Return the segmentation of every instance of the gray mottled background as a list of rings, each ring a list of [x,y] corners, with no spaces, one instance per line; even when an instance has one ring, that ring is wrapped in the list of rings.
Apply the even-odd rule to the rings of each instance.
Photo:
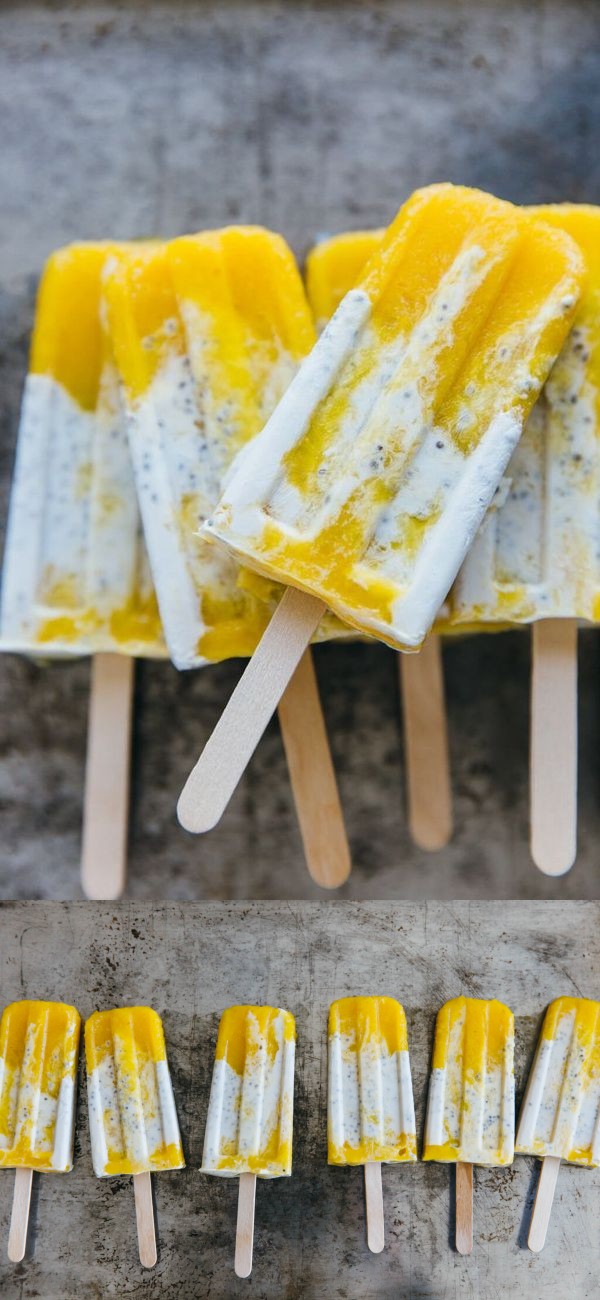
[[[56,246],[75,237],[166,235],[231,221],[261,221],[285,233],[301,257],[316,234],[385,222],[414,186],[440,178],[480,185],[519,202],[600,197],[600,10],[595,0],[411,0],[366,0],[362,3],[255,3],[9,4],[0,10],[0,121],[2,125],[3,195],[0,213],[0,300],[1,514],[5,515],[36,283],[44,258]],[[530,863],[527,848],[528,635],[524,633],[457,643],[446,650],[456,822],[454,843],[441,855],[429,856],[411,847],[405,825],[402,748],[394,655],[380,646],[322,647],[316,658],[354,857],[355,872],[346,892],[355,897],[595,896],[600,878],[596,850],[600,829],[600,648],[593,632],[581,637],[580,860],[566,881],[547,882]],[[276,723],[269,729],[221,826],[208,838],[194,841],[177,827],[173,808],[182,780],[238,678],[239,666],[231,663],[181,678],[168,665],[141,665],[137,678],[129,891],[137,897],[207,898],[315,896],[304,867]],[[77,897],[88,665],[41,667],[5,656],[1,663],[0,797],[2,806],[0,896]]]
[[[562,994],[600,998],[600,903],[372,903],[152,904],[132,902],[121,904],[5,904],[0,910],[0,944],[3,955],[2,1002],[27,997],[73,1001],[85,1018],[95,1009],[139,1003],[151,1004],[162,1016],[188,1168],[153,1176],[160,1250],[157,1270],[144,1273],[137,1260],[131,1179],[96,1180],[91,1169],[83,1063],[81,1067],[74,1170],[70,1175],[37,1177],[27,1259],[15,1269],[5,1256],[13,1177],[0,1170],[0,1292],[3,1300],[83,1300],[133,1297],[137,1300],[233,1300],[246,1294],[256,1300],[555,1300],[597,1300],[600,1265],[600,1170],[562,1166],[545,1251],[534,1257],[525,1246],[540,1163],[520,1156],[510,1168],[475,1170],[473,1255],[466,1260],[454,1252],[454,1171],[441,1163],[383,1168],[386,1246],[381,1256],[370,1256],[366,1244],[362,1175],[359,1169],[329,1168],[326,1163],[326,1028],[329,1003],[336,997],[355,993],[393,995],[406,1007],[420,1149],[436,1012],[445,1000],[461,993],[504,1000],[516,1014],[516,1100],[521,1096],[546,1004]],[[199,1172],[218,1020],[225,1006],[246,1001],[286,1006],[296,1017],[298,1034],[293,1175],[257,1187],[254,1267],[251,1283],[236,1281],[232,1270],[237,1191],[236,1182],[208,1177]]]

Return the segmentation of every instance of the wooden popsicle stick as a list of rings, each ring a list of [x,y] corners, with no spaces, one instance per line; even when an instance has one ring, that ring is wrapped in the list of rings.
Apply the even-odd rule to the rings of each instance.
[[[456,1250],[462,1255],[472,1254],[473,1240],[473,1164],[459,1162],[456,1166]]]
[[[544,1157],[530,1226],[528,1241],[529,1249],[533,1252],[540,1252],[545,1244],[549,1222],[560,1165],[560,1157]]]
[[[350,854],[336,780],[319,694],[312,654],[309,647],[304,653],[281,699],[279,706],[279,720],[309,874],[323,888],[336,889],[348,879],[351,867]]]
[[[153,1268],[157,1261],[157,1254],[154,1213],[152,1195],[151,1172],[144,1172],[133,1176],[137,1230],[140,1263],[147,1268]]]
[[[12,1209],[8,1242],[8,1257],[11,1262],[17,1263],[22,1261],[25,1257],[33,1176],[33,1170],[26,1168],[17,1168],[15,1172],[15,1178]]]
[[[92,660],[84,808],[81,876],[83,890],[87,897],[94,900],[119,898],[125,889],[129,797],[132,698],[134,677],[134,661],[130,656],[102,653],[94,656]]]
[[[238,1204],[234,1269],[237,1276],[241,1278],[249,1277],[252,1271],[256,1178],[255,1173],[242,1173],[239,1179]]]
[[[400,653],[399,658],[407,781],[408,821],[411,837],[419,847],[430,851],[439,850],[447,844],[452,834],[453,824],[448,739],[440,637],[432,633],[426,640],[418,654]]]
[[[530,763],[531,819],[530,844],[532,858],[540,870],[548,875],[558,876],[569,870],[575,860],[577,845],[577,624],[572,619],[550,619],[533,624]]]
[[[257,648],[186,783],[179,799],[177,811],[181,826],[195,834],[212,829],[220,819],[323,614],[325,607],[321,600],[293,588],[287,588]]]
[[[384,1247],[384,1218],[381,1167],[379,1162],[367,1162],[364,1167],[365,1196],[366,1202],[367,1236],[368,1247],[372,1253],[380,1253]]]

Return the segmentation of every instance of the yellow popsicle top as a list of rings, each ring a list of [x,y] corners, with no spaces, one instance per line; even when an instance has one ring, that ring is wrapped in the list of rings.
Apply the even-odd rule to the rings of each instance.
[[[342,998],[331,1004],[329,1014],[329,1037],[337,1033],[350,1041],[349,1051],[358,1052],[370,1041],[383,1044],[390,1055],[396,1052],[408,1050],[406,1018],[403,1007],[392,997],[370,997],[358,996]]]
[[[89,1074],[107,1058],[114,1056],[114,1042],[118,1039],[122,1052],[121,1060],[125,1068],[133,1074],[139,1069],[140,1063],[148,1061],[154,1063],[167,1060],[163,1027],[160,1017],[152,1008],[141,1006],[95,1012],[87,1019],[85,1027],[85,1042],[86,1066]]]
[[[101,272],[107,256],[114,248],[109,242],[95,243],[76,243],[57,250],[47,260],[39,286],[30,358],[30,373],[48,375],[61,384],[84,410],[93,411],[96,405],[102,364],[102,345],[99,312]]]
[[[306,260],[305,277],[308,298],[318,330],[322,330],[347,292],[357,283],[367,263],[381,244],[384,231],[380,230],[349,232],[340,234],[320,242],[311,249]]]
[[[215,1056],[215,1060],[224,1060],[239,1075],[243,1075],[245,1070],[255,1064],[259,1048],[266,1046],[268,1059],[273,1062],[279,1049],[279,1045],[275,1030],[275,1022],[280,1022],[283,1017],[284,1041],[294,1042],[296,1038],[295,1017],[284,1009],[268,1006],[241,1005],[228,1008],[223,1012],[220,1022]],[[258,1029],[258,1036],[248,1034],[248,1020],[251,1016]]]
[[[582,1047],[592,1050],[596,1070],[600,1075],[600,1002],[581,998],[561,997],[552,1002],[548,1007],[544,1019],[542,1030],[542,1038],[554,1041],[559,1022],[565,1016],[574,1014],[575,1018],[575,1026],[574,1030],[577,1040]]]
[[[507,1006],[497,1001],[460,997],[449,1001],[441,1008],[437,1016],[432,1064],[432,1069],[443,1069],[448,1065],[450,1040],[454,1027],[464,1021],[462,1049],[463,1075],[479,1076],[483,1069],[502,1066],[509,1040],[514,1034],[514,1016]]]
[[[66,1078],[75,1084],[81,1019],[78,1011],[71,1005],[54,1002],[23,1000],[5,1007],[0,1024],[0,1060],[2,1067],[0,1094],[0,1134],[5,1142],[0,1148],[0,1167],[28,1167],[42,1172],[58,1171],[53,1159],[56,1134],[57,1108],[61,1085]]]

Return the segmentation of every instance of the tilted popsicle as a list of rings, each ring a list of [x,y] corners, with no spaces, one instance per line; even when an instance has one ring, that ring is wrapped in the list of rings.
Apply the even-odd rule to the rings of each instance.
[[[235,1269],[238,1276],[249,1276],[252,1266],[254,1207],[256,1177],[268,1179],[291,1175],[292,1152],[295,1037],[295,1021],[290,1012],[280,1008],[247,1005],[229,1008],[222,1015],[219,1028],[204,1141],[202,1169],[206,1174],[240,1177]]]
[[[260,572],[301,589],[301,596],[287,592],[240,687],[179,800],[180,819],[191,829],[207,829],[220,814],[297,659],[327,605],[349,623],[400,648],[419,646],[434,620],[497,487],[526,418],[569,329],[583,279],[581,256],[568,236],[481,192],[443,185],[418,192],[403,206],[354,290],[347,295],[261,433],[239,454],[222,499],[203,529]],[[227,770],[228,786],[224,794],[225,753],[234,755]],[[219,772],[220,791],[207,779],[211,770]],[[266,675],[259,703],[256,694]]]
[[[103,265],[116,247],[107,243],[73,244],[54,253],[46,264],[39,289],[29,368],[24,394],[8,523],[0,612],[0,648],[46,658],[93,654],[82,854],[82,884],[89,897],[116,897],[123,891],[125,875],[133,656],[166,657],[166,652],[143,539],[125,425],[120,406],[117,373],[102,320],[100,285]]]
[[[184,1160],[161,1019],[150,1007],[132,1007],[94,1013],[86,1022],[85,1035],[89,1120],[94,1171],[97,1177],[133,1174],[141,1262],[150,1268],[157,1262],[150,1176],[152,1172],[184,1168]]]
[[[535,216],[569,235],[578,245],[586,263],[587,278],[571,330],[508,467],[505,486],[483,524],[459,574],[451,598],[451,625],[468,627],[533,623],[531,754],[531,852],[539,868],[550,874],[560,874],[571,867],[576,851],[577,751],[576,619],[594,624],[600,620],[600,330],[600,208],[566,204],[532,209]]]
[[[600,1003],[582,998],[562,997],[551,1003],[546,1012],[534,1062],[529,1076],[518,1125],[516,1147],[518,1153],[538,1156],[544,1161],[529,1236],[530,1249],[538,1252],[544,1246],[560,1161],[591,1167],[600,1165]]]
[[[59,1002],[21,1001],[10,1005],[4,1010],[0,1026],[0,1166],[17,1170],[8,1252],[10,1260],[17,1262],[24,1258],[33,1171],[57,1173],[70,1171],[72,1167],[75,1111],[77,1064],[81,1017],[74,1007]]]
[[[419,654],[401,654],[398,661],[401,694],[407,790],[408,826],[414,840],[419,846],[428,850],[441,849],[452,835],[452,800],[441,644],[435,633],[435,623]],[[322,240],[309,252],[306,265],[307,294],[318,329],[323,329],[345,296],[357,283],[368,261],[381,246],[384,230],[346,233]]]
[[[364,1165],[369,1248],[377,1253],[384,1248],[384,1229],[380,1163],[417,1161],[416,1131],[405,1012],[394,998],[357,996],[339,999],[330,1007],[328,1038],[328,1163],[334,1165]]]
[[[103,282],[111,336],[122,380],[138,494],[165,633],[174,664],[183,669],[235,655],[251,655],[271,615],[267,604],[239,582],[239,567],[233,558],[196,535],[218,499],[233,459],[264,424],[314,340],[314,329],[299,273],[290,250],[280,236],[259,228],[235,227],[183,237],[166,244],[122,250],[107,267]],[[306,663],[282,705],[281,724],[309,868],[320,884],[334,887],[347,878],[351,863],[312,663]]]
[[[457,1163],[457,1250],[469,1254],[472,1247],[472,1165],[504,1166],[512,1164],[514,1155],[514,1018],[511,1011],[499,1001],[459,997],[446,1003],[438,1012],[428,1098],[423,1159]]]

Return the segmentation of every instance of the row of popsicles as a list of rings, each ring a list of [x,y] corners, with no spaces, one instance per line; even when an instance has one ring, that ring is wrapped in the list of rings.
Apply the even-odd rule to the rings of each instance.
[[[236,1006],[224,1011],[220,1023],[205,1132],[202,1171],[240,1179],[235,1265],[239,1277],[251,1272],[256,1179],[291,1175],[294,1089],[295,1018],[289,1011],[274,1007]],[[151,1268],[157,1259],[150,1174],[185,1166],[161,1020],[149,1007],[134,1007],[94,1013],[84,1026],[89,1118],[94,1173],[99,1177],[133,1175],[141,1262]],[[385,1247],[381,1164],[417,1161],[417,1140],[405,1012],[391,997],[345,997],[331,1004],[328,1036],[328,1163],[365,1167],[368,1247],[376,1253]],[[514,1017],[501,1002],[459,997],[444,1004],[437,1016],[422,1158],[457,1164],[456,1245],[461,1254],[472,1250],[472,1165],[507,1166],[513,1163],[515,1148],[514,1081]],[[0,1166],[17,1168],[8,1257],[16,1261],[24,1257],[33,1170],[66,1173],[72,1168],[80,1016],[74,1007],[59,1003],[23,1001],[6,1007],[0,1027]],[[529,1239],[532,1250],[543,1248],[560,1160],[587,1166],[600,1166],[600,1002],[562,996],[548,1007],[524,1097],[516,1139],[516,1151],[544,1159]]]
[[[339,885],[348,875],[350,859],[311,661],[301,656],[309,636],[375,635],[401,649],[415,649],[434,625],[419,655],[401,655],[411,826],[419,843],[439,847],[451,832],[451,804],[438,635],[535,622],[532,712],[532,809],[534,857],[546,870],[563,870],[574,858],[576,748],[575,695],[576,620],[596,622],[600,470],[597,453],[600,404],[600,210],[571,204],[524,211],[477,191],[443,184],[415,193],[387,230],[336,237],[309,254],[305,291],[291,252],[279,236],[259,228],[226,228],[160,243],[74,245],[51,256],[41,283],[20,430],[3,581],[0,644],[32,654],[94,654],[83,855],[84,884],[93,897],[122,889],[132,657],[167,654],[183,669],[254,650],[277,607],[262,649],[180,801],[180,820],[196,832],[215,825],[277,703],[309,868],[320,884]],[[281,582],[302,589],[280,602]]]

